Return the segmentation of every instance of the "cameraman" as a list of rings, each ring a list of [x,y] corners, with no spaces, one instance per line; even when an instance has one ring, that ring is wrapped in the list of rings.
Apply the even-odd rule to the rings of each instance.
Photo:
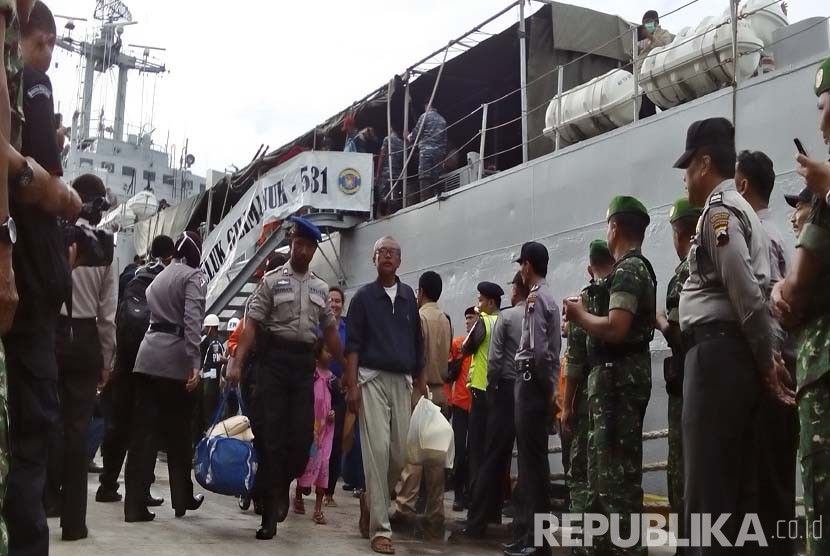
[[[8,524],[12,554],[45,554],[48,549],[48,528],[41,499],[45,481],[49,431],[57,418],[57,364],[55,356],[55,326],[60,307],[71,291],[70,271],[63,237],[56,216],[74,218],[81,209],[80,197],[59,178],[62,172],[54,128],[51,88],[45,73],[50,64],[56,33],[54,19],[43,3],[17,2],[19,9],[15,20],[12,12],[0,10],[0,29],[6,29],[6,72],[1,72],[5,94],[15,102],[5,107],[5,117],[0,117],[1,182],[2,195],[0,257],[0,328],[4,333],[8,371],[9,433],[11,460],[6,496],[13,503],[5,505],[3,512]],[[16,313],[8,310],[6,257],[10,255],[20,301]],[[16,224],[16,239],[11,235],[12,221],[5,218],[5,186],[8,179],[9,211]],[[10,246],[12,238],[17,240],[13,253]],[[34,75],[38,82],[27,79]]]
[[[72,271],[72,300],[62,308],[58,323],[57,337],[58,381],[61,411],[60,427],[63,433],[63,455],[50,453],[49,472],[60,470],[62,540],[76,540],[86,538],[88,533],[86,523],[88,460],[86,450],[86,438],[95,403],[97,387],[105,385],[108,380],[114,356],[115,342],[115,318],[117,303],[117,281],[114,264],[103,266],[82,266]],[[94,227],[101,221],[103,211],[107,208],[105,187],[100,178],[90,173],[77,178],[71,185],[79,194],[85,206],[76,224]],[[78,260],[87,260],[88,256],[79,243]]]

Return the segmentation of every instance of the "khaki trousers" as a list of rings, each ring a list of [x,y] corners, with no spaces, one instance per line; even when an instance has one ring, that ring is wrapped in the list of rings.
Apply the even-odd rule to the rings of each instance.
[[[420,488],[422,477],[425,482],[427,500],[426,505],[425,515],[430,524],[437,525],[443,524],[444,518],[444,504],[445,470],[444,466],[426,466],[407,464],[400,478],[400,485],[395,503],[395,509],[401,514],[411,516],[416,513],[415,507]],[[441,408],[442,413],[446,416],[448,411],[446,396],[443,386],[430,386],[433,402]],[[414,407],[422,395],[413,393],[412,403]]]
[[[371,539],[380,536],[391,538],[391,527],[389,519],[389,504],[392,492],[399,478],[405,463],[406,441],[411,413],[411,400],[412,384],[406,375],[380,371],[375,378],[360,385],[362,402],[360,417],[360,429],[362,454],[366,484],[366,493],[370,516],[369,530]]]

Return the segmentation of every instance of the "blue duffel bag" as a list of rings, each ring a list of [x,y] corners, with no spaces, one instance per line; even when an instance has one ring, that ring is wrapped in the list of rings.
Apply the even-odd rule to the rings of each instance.
[[[232,391],[228,390],[224,395],[207,434],[196,446],[193,463],[195,478],[200,485],[209,491],[223,495],[240,496],[248,494],[253,488],[257,467],[257,455],[252,442],[221,436],[210,437],[210,433],[219,423],[229,396]],[[245,413],[238,390],[234,390],[241,412]]]

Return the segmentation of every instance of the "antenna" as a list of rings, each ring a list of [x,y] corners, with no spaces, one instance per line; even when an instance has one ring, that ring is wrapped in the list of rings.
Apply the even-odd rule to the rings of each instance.
[[[132,15],[128,7],[120,0],[97,0],[94,15],[94,19],[110,24],[118,22],[128,22],[132,21]]]

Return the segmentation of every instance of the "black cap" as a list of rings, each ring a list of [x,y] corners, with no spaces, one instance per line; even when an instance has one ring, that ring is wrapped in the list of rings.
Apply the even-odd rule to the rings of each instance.
[[[526,242],[522,247],[520,257],[514,262],[521,263],[528,261],[534,268],[547,267],[549,260],[549,255],[545,246],[537,242]]]
[[[730,121],[724,118],[718,117],[697,121],[691,124],[687,132],[686,149],[682,156],[675,162],[674,167],[680,169],[686,169],[689,165],[697,150],[706,147],[717,147],[735,149],[734,137],[735,133],[734,127]]]
[[[478,284],[477,289],[481,295],[496,300],[500,298],[504,295],[504,291],[499,285],[492,282],[485,281]]]
[[[787,204],[793,208],[797,208],[798,203],[804,203],[811,204],[814,200],[814,196],[808,187],[804,187],[797,195],[788,194],[784,196]]]

